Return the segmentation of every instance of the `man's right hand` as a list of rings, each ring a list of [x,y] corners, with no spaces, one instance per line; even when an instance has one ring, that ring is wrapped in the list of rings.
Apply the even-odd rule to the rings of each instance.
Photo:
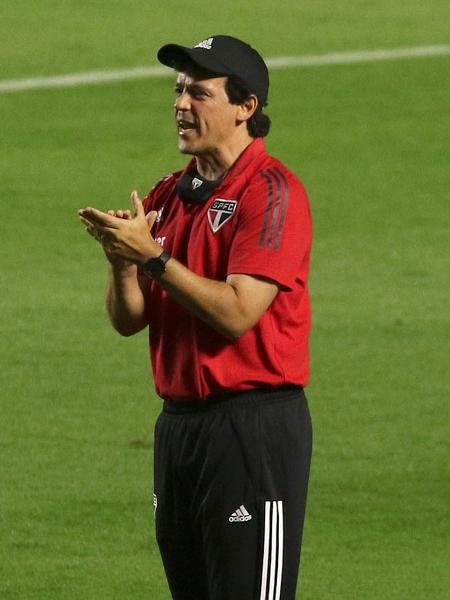
[[[101,239],[97,239],[101,244],[106,257],[112,266],[114,268],[122,270],[131,267],[135,268],[132,262],[112,254],[108,249],[108,247],[104,244],[103,244]],[[131,211],[128,209],[122,210],[124,209],[113,210],[111,209],[107,211],[109,215],[126,220],[130,220],[132,218]]]

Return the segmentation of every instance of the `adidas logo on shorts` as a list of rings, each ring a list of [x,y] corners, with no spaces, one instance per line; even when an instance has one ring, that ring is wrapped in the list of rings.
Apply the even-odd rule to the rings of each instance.
[[[252,519],[252,514],[251,516],[242,504],[229,518],[229,522],[243,522],[248,521]]]

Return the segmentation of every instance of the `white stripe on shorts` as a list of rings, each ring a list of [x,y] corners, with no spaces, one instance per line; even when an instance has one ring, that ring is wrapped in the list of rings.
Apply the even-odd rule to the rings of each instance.
[[[284,541],[283,530],[284,525],[283,514],[283,501],[265,501],[265,508],[264,541],[260,600],[280,600],[283,566],[283,545]]]

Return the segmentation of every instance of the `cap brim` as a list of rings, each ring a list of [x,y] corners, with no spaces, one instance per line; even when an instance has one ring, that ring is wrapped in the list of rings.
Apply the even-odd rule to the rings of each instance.
[[[190,48],[175,44],[168,44],[160,48],[157,55],[158,60],[163,64],[177,70],[182,70],[193,64],[202,69],[218,75],[230,75],[233,73],[226,66],[212,56],[208,51],[201,48]]]

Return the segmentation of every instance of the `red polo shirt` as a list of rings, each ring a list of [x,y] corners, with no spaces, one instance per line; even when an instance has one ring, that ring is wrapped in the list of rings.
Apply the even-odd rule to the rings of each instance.
[[[278,283],[282,287],[270,307],[255,326],[235,341],[230,341],[182,307],[154,282],[151,283],[148,302],[150,350],[156,390],[161,397],[178,401],[204,400],[228,392],[288,384],[307,385],[309,373],[308,340],[311,320],[309,296],[307,287],[312,231],[310,209],[306,193],[298,178],[279,161],[267,154],[262,137],[249,145],[205,204],[183,202],[177,195],[176,185],[183,172],[173,173],[157,184],[144,201],[145,211],[158,210],[158,218],[152,233],[168,252],[196,274],[223,282],[230,273],[262,276]]]

